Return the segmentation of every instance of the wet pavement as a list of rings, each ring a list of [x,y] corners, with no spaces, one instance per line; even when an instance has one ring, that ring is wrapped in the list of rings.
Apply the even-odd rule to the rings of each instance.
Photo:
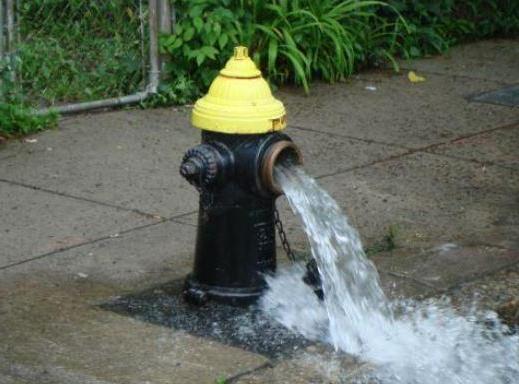
[[[122,110],[63,118],[58,129],[33,136],[36,142],[11,141],[0,148],[0,383],[214,383],[220,379],[238,383],[290,382],[294,383],[347,382],[371,367],[317,343],[306,344],[279,329],[246,327],[250,314],[208,309],[207,317],[193,316],[168,289],[181,281],[191,269],[196,227],[197,193],[177,172],[183,152],[198,141],[200,132],[189,126],[189,107],[151,110]],[[478,95],[515,86],[519,81],[519,40],[495,40],[460,46],[443,56],[403,63],[400,75],[385,70],[364,72],[339,85],[315,84],[309,97],[297,89],[283,88],[277,93],[288,109],[289,127],[286,132],[301,146],[308,171],[336,198],[358,229],[371,256],[381,272],[384,288],[392,297],[426,297],[446,294],[460,307],[476,299],[483,308],[497,309],[519,297],[519,107],[473,99]],[[302,229],[282,198],[279,207],[294,248],[305,253],[308,248]],[[391,250],[379,246],[391,227],[397,247]],[[406,78],[408,68],[427,78],[424,83],[412,84]],[[259,334],[261,340],[273,339],[274,350],[254,343]],[[233,323],[229,335],[218,331],[219,325]],[[287,263],[280,249],[280,264]]]

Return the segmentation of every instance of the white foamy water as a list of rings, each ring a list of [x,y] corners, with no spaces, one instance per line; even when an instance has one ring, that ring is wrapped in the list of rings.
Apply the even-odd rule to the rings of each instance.
[[[407,302],[390,302],[381,289],[377,270],[365,255],[358,235],[334,200],[310,177],[299,167],[277,167],[276,176],[293,210],[300,217],[311,246],[312,255],[317,262],[323,285],[324,301],[319,301],[311,288],[302,281],[304,267],[296,265],[268,279],[269,290],[260,303],[266,312],[287,327],[311,339],[330,343],[334,348],[356,356],[374,366],[365,376],[357,378],[357,382],[366,382],[417,384],[447,384],[451,383],[484,384],[519,383],[519,337],[506,335],[506,327],[502,326],[494,312],[483,313],[472,310],[461,316],[445,301]]]

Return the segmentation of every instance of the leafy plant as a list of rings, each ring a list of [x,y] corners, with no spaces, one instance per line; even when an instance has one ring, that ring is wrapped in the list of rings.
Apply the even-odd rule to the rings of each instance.
[[[398,232],[398,228],[393,225],[389,225],[386,232],[381,240],[373,244],[365,249],[366,254],[369,256],[382,252],[386,252],[394,250],[397,247],[396,240]]]
[[[329,81],[343,80],[359,66],[379,60],[390,60],[396,65],[393,54],[399,31],[405,28],[405,23],[398,15],[389,22],[383,21],[377,12],[380,7],[387,7],[384,2],[371,0],[272,0],[268,1],[250,0],[231,1],[227,0],[182,0],[175,3],[179,17],[178,23],[174,34],[162,37],[161,42],[162,51],[170,54],[172,63],[170,70],[172,78],[179,77],[191,80],[193,87],[197,87],[191,94],[199,94],[208,87],[231,53],[234,45],[243,44],[249,47],[255,61],[266,73],[269,79],[275,83],[294,82],[302,85],[308,92],[310,79],[317,77]]]
[[[200,87],[192,80],[185,75],[181,75],[172,79],[167,83],[160,83],[157,93],[147,98],[141,103],[141,107],[146,108],[155,107],[173,104],[181,105],[190,103],[200,95]]]
[[[38,115],[34,115],[32,110],[19,104],[9,104],[4,102],[0,102],[0,135],[7,137],[14,137],[37,132],[55,126],[57,122],[57,113],[51,113],[39,116]]]
[[[15,60],[6,59],[0,61],[0,137],[14,137],[32,133],[51,127],[55,126],[57,121],[57,114],[51,113],[44,115],[36,116],[30,108],[24,105],[23,101],[20,96],[19,88],[13,76],[13,71],[19,62]]]
[[[409,25],[409,33],[401,36],[400,41],[400,55],[406,58],[414,58],[443,52],[453,45],[463,41],[494,36],[511,36],[519,34],[519,2],[512,0],[464,0],[460,1],[450,0],[427,1],[421,0],[388,0],[389,4],[399,11],[407,21]],[[391,18],[391,14],[385,14],[384,18]]]
[[[143,72],[138,4],[135,0],[107,0],[102,2],[91,0],[32,0],[20,2],[17,11],[21,38],[12,61],[0,63],[0,133],[5,136],[15,136],[39,131],[46,125],[53,126],[56,122],[56,115],[40,116],[32,116],[32,109],[61,102],[83,101],[132,93],[141,87],[144,79]],[[11,78],[13,66],[16,73],[16,81]]]
[[[138,90],[142,85],[143,79],[139,12],[136,0],[108,0],[104,1],[84,0],[34,0],[21,2],[19,11],[21,42],[16,49],[20,64],[19,73],[21,81],[21,89],[26,101],[38,105],[51,105],[57,102],[66,102],[90,100],[127,94]]]
[[[197,96],[205,91],[231,53],[233,47],[239,43],[240,28],[239,21],[243,16],[243,11],[233,12],[231,8],[232,2],[228,0],[182,0],[174,2],[180,17],[172,35],[162,36],[160,42],[161,52],[171,54],[172,62],[167,68],[174,83],[169,87],[168,92],[173,101],[185,99],[189,96]]]
[[[328,81],[343,80],[361,65],[382,57],[395,62],[392,55],[399,27],[406,25],[398,16],[393,22],[384,22],[377,13],[377,9],[388,6],[381,1],[361,0],[315,0],[271,1],[267,2],[255,1],[242,1],[242,6],[254,9],[253,14],[256,19],[252,24],[253,31],[248,37],[251,50],[255,52],[255,59],[264,68],[271,79],[280,83],[291,80],[302,85],[308,91],[309,82],[314,76]],[[371,48],[376,45],[378,49],[368,52],[366,48]]]

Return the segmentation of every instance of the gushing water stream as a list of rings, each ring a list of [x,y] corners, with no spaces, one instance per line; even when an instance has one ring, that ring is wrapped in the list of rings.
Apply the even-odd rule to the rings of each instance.
[[[315,259],[321,276],[324,300],[318,300],[312,289],[301,281],[305,268],[296,266],[268,279],[269,290],[262,300],[263,309],[282,324],[308,338],[329,343],[336,349],[354,355],[374,367],[365,377],[358,378],[358,382],[401,383],[408,384],[446,384],[451,383],[482,384],[519,383],[519,337],[506,334],[506,327],[502,326],[494,313],[483,313],[473,310],[464,316],[460,315],[446,301],[389,301],[382,290],[376,268],[366,257],[358,235],[334,200],[310,177],[299,167],[277,166],[276,176],[292,208],[300,217],[311,246],[312,255]]]

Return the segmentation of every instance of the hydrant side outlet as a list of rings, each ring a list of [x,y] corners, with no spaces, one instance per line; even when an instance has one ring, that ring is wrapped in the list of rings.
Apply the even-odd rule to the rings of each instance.
[[[202,143],[187,151],[180,167],[180,174],[198,189],[200,197],[194,268],[186,281],[184,293],[188,301],[199,304],[211,299],[239,305],[254,302],[265,289],[264,275],[276,271],[276,248],[274,218],[275,200],[281,192],[273,179],[273,170],[276,162],[289,156],[296,162],[301,162],[300,152],[287,135],[275,131],[282,129],[286,125],[285,112],[282,103],[273,98],[269,87],[243,47],[237,47],[233,56],[210,87],[209,93],[197,102],[193,111],[193,124],[202,129]]]

